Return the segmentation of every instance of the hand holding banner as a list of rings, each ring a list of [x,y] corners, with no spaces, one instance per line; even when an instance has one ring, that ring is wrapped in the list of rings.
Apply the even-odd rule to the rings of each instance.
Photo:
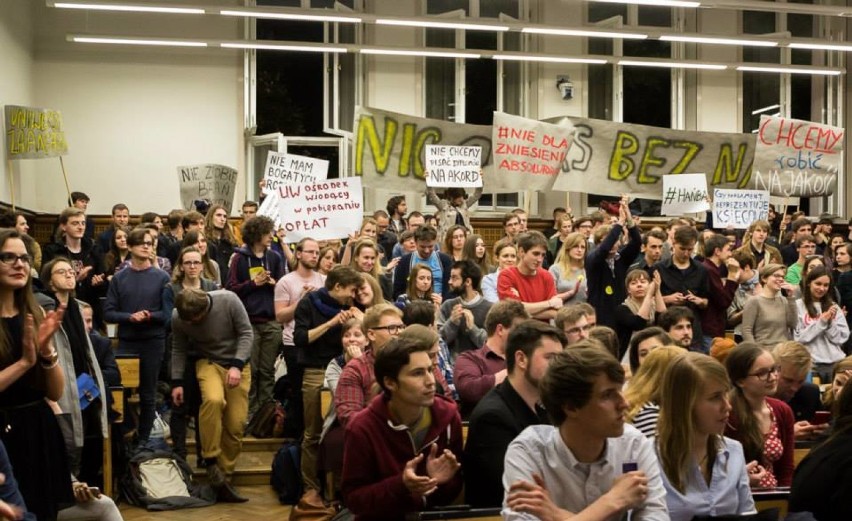
[[[481,147],[471,146],[427,145],[425,151],[426,175],[426,186],[431,187],[482,187],[481,168]]]

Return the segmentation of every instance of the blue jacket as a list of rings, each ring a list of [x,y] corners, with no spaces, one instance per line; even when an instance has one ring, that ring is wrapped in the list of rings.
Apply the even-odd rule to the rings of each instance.
[[[284,262],[279,254],[269,249],[265,251],[263,257],[257,257],[247,246],[236,249],[231,260],[227,279],[226,288],[237,294],[244,304],[251,323],[266,323],[275,320],[274,301],[274,283],[257,286],[253,281],[253,276],[249,274],[251,268],[263,268],[270,272],[272,278],[276,283],[284,274]]]

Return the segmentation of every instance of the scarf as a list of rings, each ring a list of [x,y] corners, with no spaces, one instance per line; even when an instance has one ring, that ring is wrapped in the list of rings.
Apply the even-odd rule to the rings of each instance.
[[[322,288],[318,290],[308,293],[308,297],[310,300],[313,307],[323,316],[329,319],[335,317],[343,310],[348,308],[341,304],[331,296],[326,288]]]
[[[75,375],[78,376],[83,373],[91,373],[88,358],[88,335],[85,329],[84,321],[77,300],[69,297],[62,323],[62,328],[68,338],[74,369]],[[46,294],[54,300],[58,307],[59,301],[54,292],[47,291]]]

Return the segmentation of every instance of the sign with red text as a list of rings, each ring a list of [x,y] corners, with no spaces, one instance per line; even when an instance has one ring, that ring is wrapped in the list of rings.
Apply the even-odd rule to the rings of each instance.
[[[482,187],[482,179],[480,172],[482,160],[481,156],[482,148],[477,146],[472,147],[445,145],[427,145],[425,151],[426,177],[426,185],[430,187]]]
[[[278,192],[279,212],[281,224],[286,233],[285,239],[286,243],[295,243],[304,238],[323,240],[347,238],[351,233],[358,232],[363,219],[363,196],[361,178],[349,178],[328,180],[304,185],[288,185],[279,187]]]
[[[197,165],[183,166],[177,168],[179,178],[181,201],[184,210],[195,210],[195,200],[205,200],[212,205],[218,204],[224,206],[229,215],[231,213],[238,174],[237,170],[227,166],[216,164],[201,164]]]
[[[663,195],[661,213],[667,216],[677,216],[687,213],[705,212],[709,207],[708,203],[707,182],[705,174],[682,174],[680,175],[668,175],[663,177]]]
[[[844,129],[818,123],[779,117],[762,116],[757,137],[753,175],[753,188],[769,191],[773,196],[792,197],[815,197],[832,195],[837,187],[837,177],[842,165],[843,144],[845,133]]]
[[[493,177],[489,177],[488,190],[504,189],[515,190],[550,190],[559,173],[572,144],[573,126],[568,123],[561,125],[555,125],[495,111],[492,131],[493,155],[495,170]]]
[[[68,146],[65,135],[61,112],[56,110],[12,105],[5,105],[6,158],[10,160],[17,159],[33,159],[64,156],[68,154]]]

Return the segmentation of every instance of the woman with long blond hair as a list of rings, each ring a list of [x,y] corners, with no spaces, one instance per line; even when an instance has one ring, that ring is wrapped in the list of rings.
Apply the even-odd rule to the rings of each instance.
[[[383,297],[387,300],[392,296],[392,279],[384,271],[380,263],[379,256],[380,251],[378,246],[374,240],[367,238],[363,238],[355,241],[351,249],[351,260],[348,264],[360,273],[366,273],[378,280],[382,288]]]
[[[514,242],[509,239],[500,239],[494,246],[494,258],[497,263],[497,270],[483,277],[481,285],[483,298],[490,302],[495,303],[499,301],[497,290],[497,281],[500,270],[510,267],[515,265],[517,258],[517,248]]]
[[[656,448],[671,521],[688,521],[697,516],[735,516],[755,512],[755,507],[749,486],[749,475],[742,445],[738,441],[722,436],[732,407],[728,398],[730,384],[725,367],[713,358],[697,352],[685,352],[673,359],[663,375],[659,390],[660,410],[657,429]]]
[[[627,415],[627,420],[648,437],[653,437],[657,431],[657,420],[659,413],[659,397],[660,386],[665,370],[674,359],[685,352],[683,348],[673,345],[657,347],[647,355],[631,379],[629,385],[624,394],[625,399],[630,405]]]
[[[557,293],[567,295],[564,301],[565,306],[587,301],[587,286],[585,270],[585,260],[588,244],[584,234],[577,232],[573,232],[566,237],[557,255],[554,263],[549,269],[556,284]]]

